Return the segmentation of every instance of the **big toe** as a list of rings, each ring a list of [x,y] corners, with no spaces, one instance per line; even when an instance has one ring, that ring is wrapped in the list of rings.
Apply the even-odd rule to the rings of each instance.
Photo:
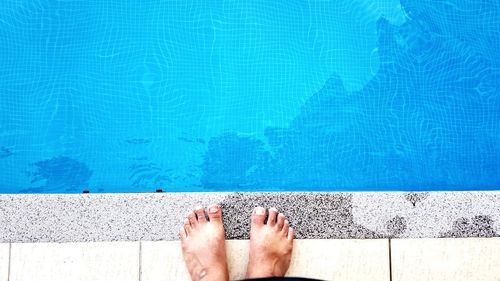
[[[208,215],[210,222],[219,223],[223,222],[222,221],[222,211],[220,206],[216,204],[212,205],[207,208],[208,210]]]
[[[259,226],[263,225],[266,218],[266,211],[264,208],[260,207],[256,207],[253,211],[251,218],[252,223],[252,227],[257,226]]]

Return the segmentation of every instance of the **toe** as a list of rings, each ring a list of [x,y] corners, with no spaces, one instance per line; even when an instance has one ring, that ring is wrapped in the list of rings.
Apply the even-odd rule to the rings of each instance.
[[[202,207],[197,207],[195,211],[197,218],[198,223],[205,223],[207,221],[204,208]]]
[[[222,219],[222,213],[221,208],[219,205],[215,204],[208,207],[208,216],[211,222],[220,222]]]
[[[293,240],[294,238],[294,232],[293,228],[290,227],[288,231],[288,232],[287,236],[288,240]]]
[[[192,227],[194,227],[197,223],[196,214],[192,211],[190,211],[187,216],[188,219]]]
[[[256,207],[253,212],[251,217],[252,225],[253,226],[258,226],[263,225],[266,217],[266,211],[264,208],[260,207]]]
[[[269,211],[267,222],[268,225],[273,226],[276,224],[277,217],[278,213],[278,210],[275,208],[270,208]]]
[[[282,230],[281,230],[284,236],[287,236],[288,234],[288,230],[289,232],[290,225],[288,220],[285,220],[284,223]]]
[[[276,226],[279,231],[281,231],[284,225],[285,219],[285,215],[281,213],[279,213],[277,219],[277,221]]]
[[[179,231],[179,237],[181,241],[184,241],[186,239],[187,235],[184,227],[181,227]]]
[[[184,229],[187,235],[188,236],[189,236],[192,230],[189,220],[186,218],[184,221]]]

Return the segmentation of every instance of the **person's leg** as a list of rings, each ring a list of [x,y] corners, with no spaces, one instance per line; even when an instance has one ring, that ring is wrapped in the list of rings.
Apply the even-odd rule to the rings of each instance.
[[[246,278],[252,279],[254,278],[281,277],[285,275],[290,264],[293,245],[294,233],[284,215],[280,213],[274,208],[269,209],[269,213],[266,217],[266,210],[260,206],[254,209],[251,217],[250,246],[249,260],[247,268]]]
[[[182,247],[183,256],[192,280],[196,281],[201,280],[221,280],[219,281],[229,280],[228,268],[227,265],[224,230],[220,205],[213,205],[208,208],[208,220],[206,216],[205,211],[202,207],[197,208],[195,212],[191,211],[185,220],[184,225],[181,229],[179,234]]]
[[[297,277],[269,277],[267,278],[263,278],[251,279],[239,280],[242,281],[325,281],[323,280],[316,279]]]

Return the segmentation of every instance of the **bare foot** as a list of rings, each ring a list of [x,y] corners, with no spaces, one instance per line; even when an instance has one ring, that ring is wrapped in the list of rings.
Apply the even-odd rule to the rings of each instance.
[[[229,280],[228,270],[226,256],[226,251],[221,209],[219,205],[211,205],[208,209],[208,221],[206,217],[205,210],[201,207],[197,208],[195,212],[191,211],[185,220],[184,225],[179,232],[182,248],[183,256],[192,280],[205,280],[209,281],[216,280]]]
[[[266,216],[266,211],[263,207],[258,207],[253,210],[251,221],[249,260],[247,268],[246,278],[281,277],[285,275],[289,267],[292,253],[294,233],[284,215],[280,213],[274,208],[269,209],[269,213],[267,223],[264,223]]]

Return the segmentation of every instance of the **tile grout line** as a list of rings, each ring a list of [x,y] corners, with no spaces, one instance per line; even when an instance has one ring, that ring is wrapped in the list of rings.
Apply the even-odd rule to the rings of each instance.
[[[142,279],[142,241],[139,241],[139,281],[143,280]]]
[[[11,257],[12,247],[12,243],[9,243],[9,247],[8,262],[7,277],[7,281],[9,281],[11,278]]]
[[[393,280],[392,275],[392,253],[391,242],[391,238],[389,238],[388,240],[389,260],[389,281],[392,281]]]

